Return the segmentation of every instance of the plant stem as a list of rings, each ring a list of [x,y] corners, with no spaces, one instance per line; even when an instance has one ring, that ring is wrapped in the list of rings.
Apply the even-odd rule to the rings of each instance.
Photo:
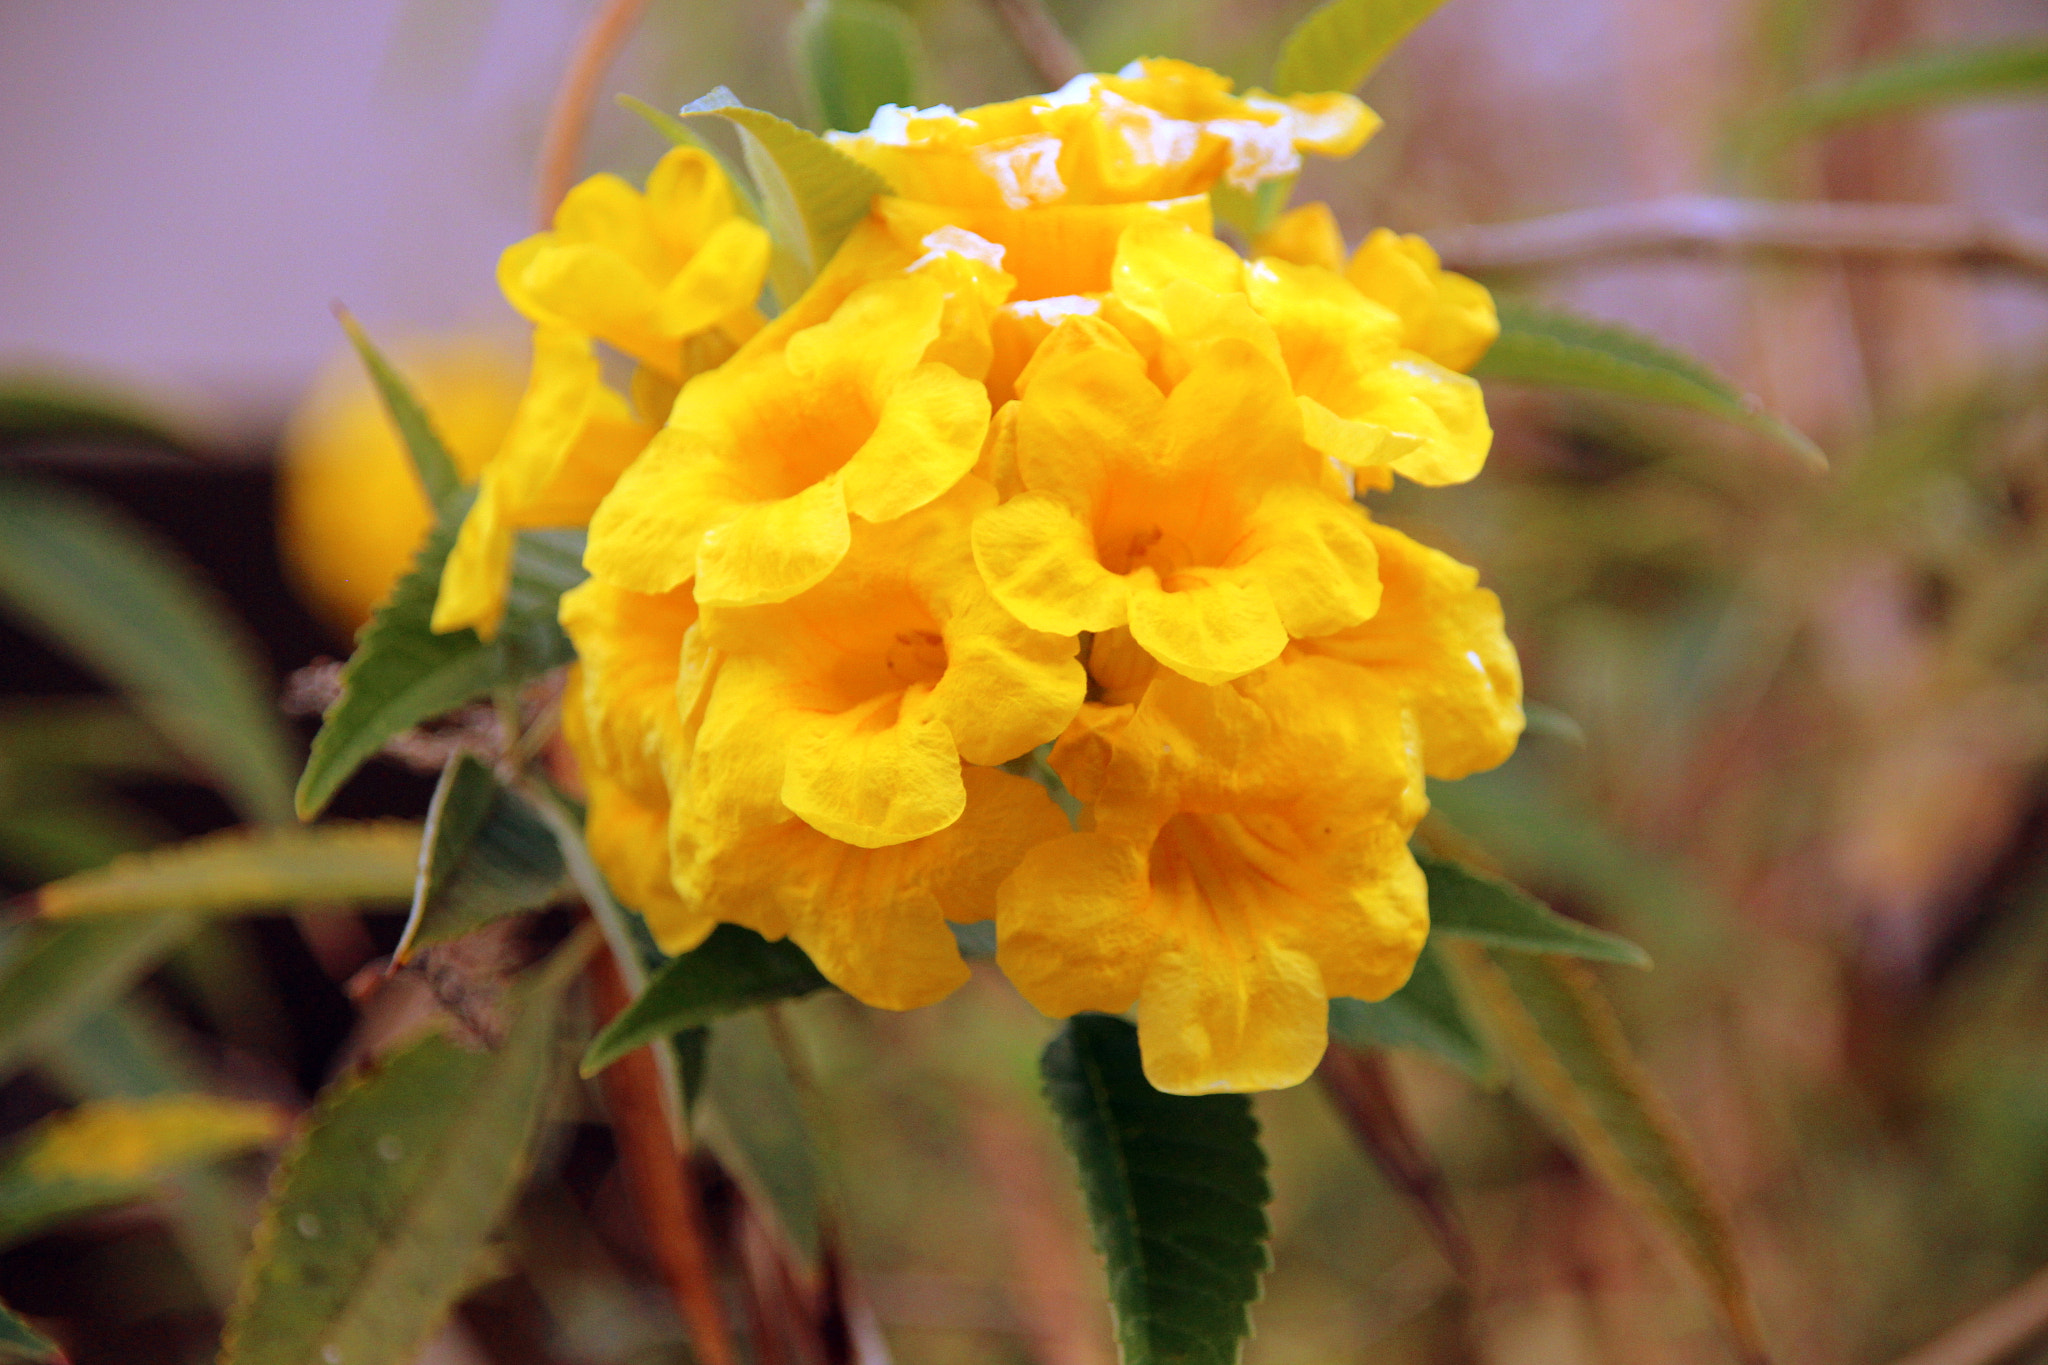
[[[544,131],[537,166],[536,213],[543,230],[551,225],[553,213],[573,182],[598,83],[636,26],[647,0],[606,0],[586,28],[556,93]]]

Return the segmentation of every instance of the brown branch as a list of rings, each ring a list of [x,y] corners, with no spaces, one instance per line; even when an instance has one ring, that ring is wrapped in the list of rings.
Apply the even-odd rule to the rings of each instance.
[[[2048,1269],[2043,1269],[2001,1298],[1955,1326],[1919,1350],[1900,1360],[1895,1365],[1993,1365],[2048,1329]]]
[[[1412,1130],[1395,1094],[1379,1054],[1331,1043],[1316,1074],[1350,1130],[1392,1184],[1413,1203],[1446,1260],[1464,1283],[1473,1284],[1476,1264],[1470,1241],[1439,1167]]]
[[[1427,234],[1448,265],[1462,271],[1479,272],[1542,268],[1630,255],[1716,252],[1883,256],[2048,275],[2048,223],[1977,213],[1948,206],[1900,203],[1780,202],[1694,196],[1676,196],[1596,207],[1514,222],[1441,228]]]
[[[540,227],[550,226],[555,209],[566,195],[574,179],[598,84],[637,24],[647,0],[605,0],[582,35],[579,45],[558,87],[545,125],[537,165],[536,211]]]
[[[1087,70],[1085,60],[1072,42],[1059,27],[1041,0],[987,0],[1034,68],[1050,88],[1057,88]]]
[[[618,1060],[602,1073],[602,1085],[629,1194],[658,1269],[689,1332],[695,1357],[706,1365],[735,1365],[734,1345],[719,1302],[701,1201],[668,1124],[661,1075],[649,1044]],[[607,1021],[626,1006],[630,998],[616,963],[608,951],[593,959],[588,975],[599,1019]]]

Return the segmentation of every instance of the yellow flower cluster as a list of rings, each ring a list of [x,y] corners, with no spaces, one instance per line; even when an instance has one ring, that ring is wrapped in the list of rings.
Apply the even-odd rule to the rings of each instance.
[[[587,498],[633,448],[587,357],[597,336],[681,387],[672,408],[590,517],[589,581],[562,601],[579,659],[563,714],[589,789],[592,852],[670,952],[689,949],[722,920],[798,941],[830,979],[869,1004],[902,1009],[937,1001],[968,978],[947,921],[997,920],[1000,967],[1050,1014],[1137,1008],[1147,1075],[1170,1092],[1265,1089],[1300,1082],[1321,1057],[1329,997],[1381,998],[1404,982],[1428,930],[1425,885],[1405,843],[1426,805],[1423,782],[1498,764],[1521,732],[1519,672],[1495,601],[1469,569],[1372,520],[1353,495],[1405,478],[1443,485],[1477,473],[1491,436],[1470,367],[1494,334],[1491,300],[1412,239],[1376,233],[1348,262],[1326,209],[1289,214],[1245,260],[1213,235],[1207,192],[1293,174],[1303,153],[1348,154],[1377,124],[1350,96],[1236,96],[1220,76],[1154,60],[1034,98],[962,112],[888,109],[837,145],[892,184],[803,297],[758,331],[745,307],[704,304],[697,264],[721,250],[758,285],[759,244],[740,252],[692,217],[694,256],[659,229],[675,192],[580,191],[554,233],[507,253],[507,290],[564,351],[528,425],[489,471],[465,546],[530,523],[564,478]],[[1076,829],[1041,785],[1009,771],[1043,745],[1083,814]],[[723,363],[688,378],[689,338],[708,328],[741,345]],[[700,186],[691,205],[728,202]]]

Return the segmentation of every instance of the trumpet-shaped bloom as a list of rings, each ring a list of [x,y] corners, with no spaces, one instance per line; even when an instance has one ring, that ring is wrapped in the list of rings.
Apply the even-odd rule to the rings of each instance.
[[[1165,665],[1201,682],[1220,682],[1243,676],[1278,657],[1290,637],[1327,634],[1370,617],[1378,598],[1373,549],[1360,511],[1326,491],[1284,370],[1271,353],[1230,335],[1209,343],[1170,392],[1161,392],[1130,342],[1098,318],[1078,314],[1062,320],[1020,380],[1014,441],[1015,478],[1024,490],[978,520],[974,530],[974,557],[996,600],[1029,626],[1059,634],[1127,627],[1140,646]]]
[[[1232,684],[1206,687],[1162,671],[1133,706],[1092,707],[1054,751],[1053,766],[1094,812],[1093,829],[1052,840],[1029,851],[998,892],[999,965],[1027,998],[1050,1015],[1137,1007],[1146,1074],[1156,1087],[1174,1093],[1268,1089],[1297,1084],[1313,1070],[1325,1047],[1327,1000],[1335,995],[1380,999],[1403,984],[1427,934],[1426,887],[1405,843],[1425,808],[1416,735],[1397,694],[1367,670],[1292,651],[1284,659]]]
[[[1393,309],[1402,318],[1404,346],[1453,371],[1469,371],[1482,358],[1499,334],[1498,315],[1486,288],[1461,274],[1443,270],[1435,250],[1419,235],[1399,235],[1385,228],[1375,230],[1352,258],[1345,275],[1365,296]]]
[[[989,402],[977,369],[988,365],[988,316],[1011,282],[986,260],[938,248],[911,269],[857,288],[827,319],[790,335],[777,349],[746,355],[689,383],[671,413],[668,424],[595,513],[587,557],[591,572],[638,591],[663,592],[694,578],[697,599],[707,604],[740,605],[784,601],[821,581],[848,553],[854,522],[888,522],[939,498],[975,466],[988,428]]]
[[[614,175],[595,175],[572,189],[555,212],[553,228],[507,248],[499,262],[499,285],[510,302],[538,325],[560,327],[600,338],[675,383],[726,355],[761,326],[755,307],[768,265],[771,247],[766,231],[738,213],[731,186],[713,157],[695,148],[676,148],[657,163],[642,194]]]

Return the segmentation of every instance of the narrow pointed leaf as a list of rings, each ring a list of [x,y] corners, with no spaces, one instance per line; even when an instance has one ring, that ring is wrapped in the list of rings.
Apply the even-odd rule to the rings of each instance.
[[[429,624],[441,574],[471,496],[466,490],[447,507],[414,563],[362,636],[342,675],[342,694],[326,715],[297,790],[297,809],[308,820],[324,808],[340,786],[390,739],[419,724],[502,687],[517,685],[573,660],[573,650],[555,617],[561,594],[585,578],[582,562],[582,531],[530,531],[519,536],[506,612],[494,639],[485,643],[470,628],[436,635]]]
[[[705,1025],[719,1018],[751,1008],[812,993],[831,985],[798,946],[786,940],[770,941],[739,925],[723,924],[696,948],[669,961],[648,983],[646,989],[593,1040],[582,1062],[583,1075],[593,1075],[643,1044]]]
[[[1122,1365],[1233,1365],[1249,1332],[1249,1309],[1269,1265],[1266,1162],[1247,1095],[1170,1096],[1153,1089],[1143,1074],[1136,1028],[1119,1018],[1085,1014],[1070,1020],[1048,1047],[1041,1062],[1047,1095],[1077,1163],[1096,1242],[1106,1261]]]
[[[336,822],[310,828],[232,829],[158,849],[121,856],[105,866],[46,885],[28,899],[41,915],[52,920],[174,912],[216,916],[271,911],[305,902],[401,902],[411,894],[419,854],[420,826],[400,821]]]
[[[62,923],[38,923],[18,928],[7,939],[8,952],[0,968],[0,1078],[11,1074],[43,1050],[60,1042],[79,1024],[112,1004],[197,929],[197,920],[185,915],[149,915]]]
[[[455,939],[497,918],[545,906],[560,898],[566,890],[567,870],[554,835],[524,801],[503,787],[486,763],[466,751],[449,761],[429,807],[411,914],[394,956],[403,962],[413,949]]]
[[[1443,0],[1330,0],[1301,19],[1285,41],[1274,72],[1274,90],[1281,95],[1335,91],[1351,92],[1361,85],[1413,28],[1442,4]]]
[[[811,0],[797,16],[791,37],[797,60],[816,113],[827,128],[854,131],[867,128],[876,110],[886,104],[915,108],[922,79],[922,52],[916,26],[903,10],[882,0]]]
[[[1501,335],[1472,372],[1479,379],[1579,388],[1704,412],[1768,436],[1818,468],[1826,468],[1826,458],[1809,438],[1747,397],[1700,362],[1628,328],[1513,297],[1498,296]]]
[[[1391,996],[1375,1003],[1340,997],[1330,1002],[1329,1026],[1332,1037],[1354,1047],[1407,1047],[1430,1053],[1454,1065],[1483,1086],[1497,1083],[1500,1070],[1482,1035],[1468,1017],[1441,959],[1441,949],[1434,935],[1426,942],[1408,982]]]
[[[257,648],[233,613],[170,547],[126,515],[55,486],[11,476],[0,477],[0,605],[109,681],[201,772],[208,775],[249,819],[273,821],[288,818],[292,742],[285,729]]]
[[[393,366],[378,351],[354,317],[345,310],[337,310],[340,322],[364,365],[410,457],[431,507],[444,508],[464,487],[458,468],[432,423],[430,417]]]
[[[769,278],[778,301],[786,308],[801,294],[855,225],[866,215],[875,196],[890,192],[884,179],[817,136],[767,112],[746,107],[727,89],[722,86],[680,110],[683,118],[718,117],[737,128],[745,161],[761,202],[763,219],[776,244]]]
[[[2048,94],[2048,41],[2032,40],[1922,52],[1799,91],[1765,115],[1761,123],[1762,137],[1773,142],[1838,125],[1908,110],[2009,97]]]
[[[165,1179],[187,1168],[250,1150],[282,1138],[288,1120],[284,1112],[271,1105],[188,1094],[141,1100],[109,1100],[85,1104],[40,1123],[0,1153],[0,1245],[12,1245],[82,1213],[150,1197]]]
[[[181,450],[197,444],[191,434],[179,430],[176,422],[133,394],[118,389],[82,382],[66,374],[15,372],[0,376],[0,438],[12,443],[28,440],[80,440],[111,441]]]
[[[39,1333],[10,1308],[0,1303],[0,1361],[19,1362],[59,1362],[65,1358],[55,1345]]]
[[[522,1182],[560,1065],[562,1000],[595,937],[576,936],[536,974],[509,1034],[498,1052],[469,1051],[436,1032],[333,1086],[322,1096],[278,1172],[258,1233],[242,1295],[226,1329],[221,1365],[398,1365],[411,1360],[471,1281],[471,1270]]]
[[[1432,928],[1437,932],[1522,951],[1560,954],[1647,968],[1652,964],[1647,952],[1625,938],[1578,923],[1558,913],[1517,886],[1457,862],[1418,852],[1415,858],[1427,877]]]
[[[1585,967],[1562,958],[1461,946],[1455,959],[1461,976],[1485,1004],[1487,1013],[1525,1088],[1595,1170],[1669,1233],[1706,1283],[1746,1361],[1763,1362],[1767,1357],[1728,1219],[1675,1120],[1630,1050],[1612,1010]]]

